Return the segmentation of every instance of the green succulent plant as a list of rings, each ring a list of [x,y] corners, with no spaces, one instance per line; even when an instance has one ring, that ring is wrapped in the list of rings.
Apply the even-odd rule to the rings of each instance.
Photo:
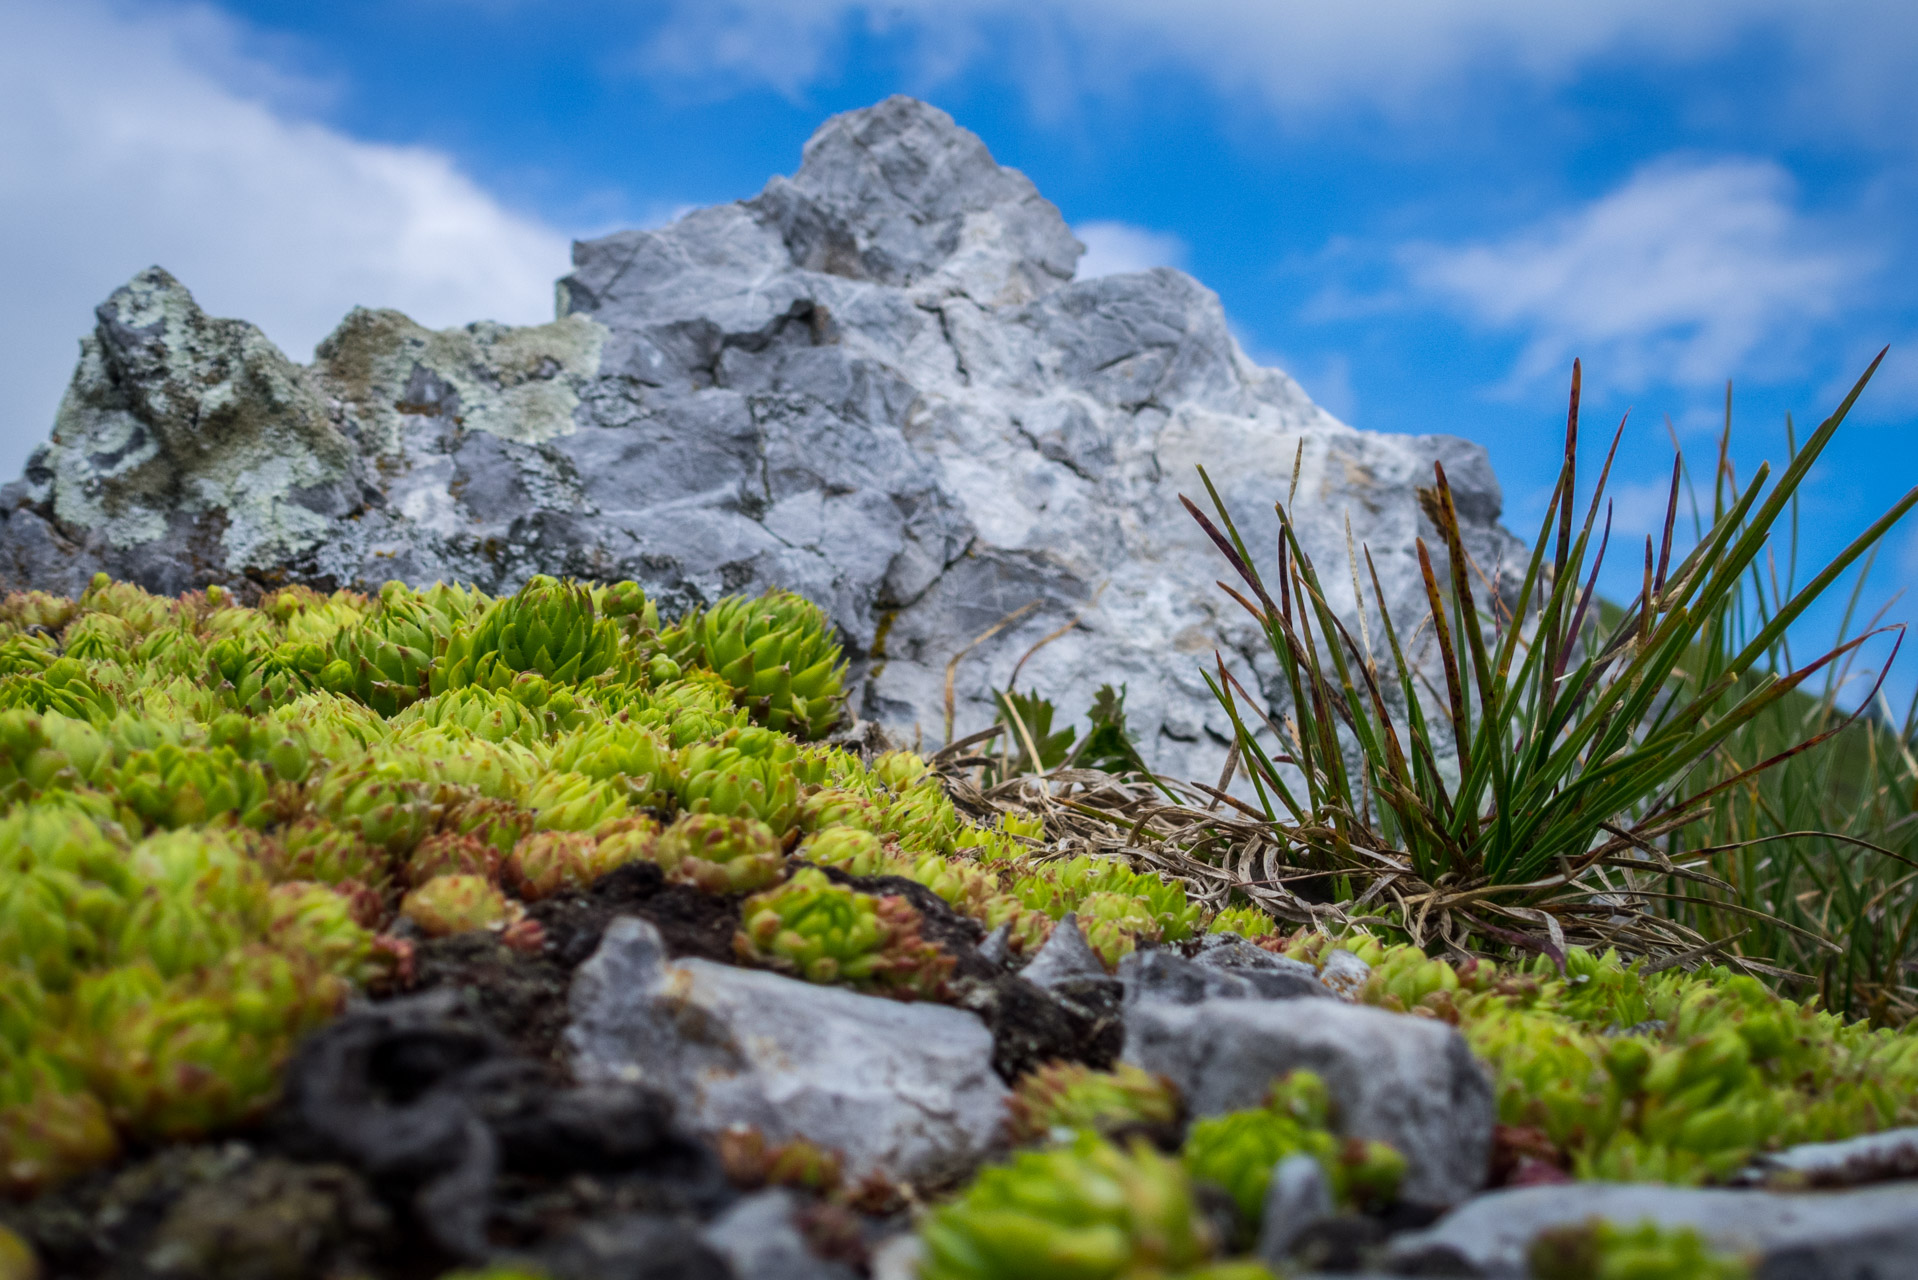
[[[1281,932],[1277,922],[1271,915],[1255,907],[1241,907],[1235,906],[1219,910],[1207,924],[1205,932],[1212,933],[1231,932],[1248,939],[1274,936]]]
[[[1119,1280],[1193,1272],[1211,1259],[1215,1245],[1181,1165],[1138,1141],[1125,1151],[1089,1132],[1068,1145],[1020,1153],[1008,1163],[986,1169],[961,1196],[930,1214],[919,1231],[926,1251],[919,1273],[921,1280]]]
[[[244,759],[228,747],[183,747],[163,744],[151,750],[133,752],[114,774],[113,786],[122,803],[146,823],[171,828],[201,824],[228,815],[246,826],[263,827],[273,820],[274,812],[269,776],[265,768]]]
[[[377,608],[358,622],[338,629],[333,635],[330,659],[317,674],[318,682],[329,691],[354,698],[383,716],[392,716],[426,696],[436,654],[451,627],[451,619],[421,598],[395,583],[388,583],[381,591]]]
[[[537,746],[542,740],[546,729],[545,719],[540,713],[506,693],[472,685],[446,691],[412,704],[391,720],[395,731],[408,731],[415,727],[458,730],[492,743],[514,742],[527,747]]]
[[[624,711],[609,720],[575,730],[553,743],[546,753],[547,767],[556,771],[580,773],[602,781],[620,781],[646,804],[668,799],[667,783],[674,764],[673,750],[662,735],[653,729],[636,723]]]
[[[494,689],[506,687],[521,673],[534,673],[554,683],[573,684],[618,667],[622,657],[619,624],[597,612],[592,588],[542,575],[533,577],[514,595],[497,601],[476,619],[454,631],[432,676],[433,693],[474,685]]]
[[[177,609],[176,601],[150,594],[135,584],[115,581],[106,573],[96,573],[77,604],[80,614],[96,612],[107,613],[130,622],[141,634],[148,634],[172,620]]]
[[[792,827],[798,808],[798,785],[791,762],[764,755],[748,755],[735,746],[705,743],[691,746],[680,753],[674,769],[674,783],[681,806],[689,812],[752,817],[783,833]]]
[[[759,723],[801,739],[822,738],[840,718],[846,664],[824,613],[818,606],[791,592],[771,591],[757,598],[728,597],[688,621],[685,628],[701,663],[723,678],[734,689],[737,700]]]
[[[285,882],[271,890],[271,921],[267,934],[279,950],[311,956],[329,973],[345,976],[363,984],[387,977],[391,956],[377,947],[374,933],[361,922],[352,893],[315,882]]]
[[[376,889],[383,888],[391,876],[391,858],[385,849],[368,844],[357,833],[310,814],[284,826],[278,834],[277,847],[269,846],[262,866],[275,882],[308,881],[338,886],[352,881]]]
[[[627,789],[614,783],[597,779],[581,773],[554,772],[545,774],[526,794],[523,802],[535,815],[534,824],[537,830],[591,831],[606,823],[617,821],[627,816],[630,809]]]
[[[78,607],[71,599],[36,590],[8,593],[0,602],[0,628],[24,631],[30,629],[53,633],[59,633],[76,614]]]
[[[1530,1246],[1527,1259],[1532,1276],[1539,1280],[1748,1280],[1754,1269],[1745,1259],[1715,1250],[1692,1228],[1666,1228],[1650,1221],[1626,1228],[1596,1217],[1582,1224],[1543,1232]]]
[[[1266,1107],[1200,1119],[1191,1126],[1183,1151],[1184,1164],[1194,1178],[1221,1186],[1230,1193],[1245,1222],[1257,1224],[1274,1165],[1291,1155],[1308,1154],[1323,1166],[1337,1202],[1364,1207],[1382,1206],[1393,1201],[1405,1170],[1404,1158],[1383,1142],[1339,1137],[1333,1132],[1331,1098],[1322,1080],[1314,1072],[1296,1071],[1274,1084]]]
[[[845,983],[907,998],[937,998],[954,964],[953,957],[919,937],[920,915],[903,897],[867,895],[832,883],[822,872],[810,868],[799,871],[785,884],[749,899],[742,907],[742,924],[734,939],[735,952],[743,960],[788,971],[816,983]]]
[[[54,660],[41,670],[0,677],[0,709],[18,708],[41,712],[55,712],[71,718],[99,724],[111,719],[117,710],[112,698],[90,677],[87,663],[75,658],[63,656]]]
[[[652,840],[650,855],[671,882],[690,884],[711,893],[748,893],[776,884],[784,875],[785,859],[779,838],[770,827],[752,818],[705,813],[684,814]]]
[[[437,829],[440,833],[472,836],[488,846],[501,860],[509,854],[521,838],[533,829],[534,815],[528,810],[510,802],[473,795],[452,797],[442,805]]]
[[[482,876],[467,874],[436,875],[409,892],[402,901],[399,912],[432,938],[476,930],[502,928],[520,918],[518,910],[492,882]]]
[[[883,829],[883,812],[873,800],[861,791],[843,787],[822,786],[805,795],[800,802],[796,817],[797,824],[804,832],[815,833],[834,828],[848,828],[875,834]],[[800,780],[802,786],[806,785],[802,776]]]
[[[308,955],[254,944],[229,954],[208,969],[129,1000],[108,1000],[94,1008],[94,1037],[81,1068],[120,1129],[152,1138],[196,1138],[260,1114],[272,1099],[280,1070],[301,1037],[340,1010],[347,985]]]
[[[1109,1071],[1099,1071],[1080,1063],[1050,1062],[1033,1069],[1016,1082],[1009,1104],[1008,1137],[1016,1144],[1044,1140],[1061,1130],[1094,1132],[1107,1136],[1134,1125],[1171,1126],[1179,1122],[1182,1106],[1178,1091],[1166,1078],[1122,1062]]]
[[[348,766],[336,766],[320,779],[310,798],[314,812],[340,827],[353,831],[368,843],[402,856],[409,851],[431,830],[435,817],[431,786],[412,777],[398,763],[368,760]]]
[[[495,846],[478,835],[456,832],[440,831],[426,836],[407,858],[401,870],[401,877],[408,887],[417,888],[435,877],[445,875],[474,875],[495,883],[506,856]]]
[[[120,1138],[105,1107],[68,1065],[43,1052],[24,1046],[0,1054],[0,1195],[23,1200],[74,1176],[110,1162],[120,1153]]]
[[[796,850],[796,856],[817,865],[833,867],[853,875],[863,876],[898,873],[909,867],[880,838],[869,831],[847,826],[836,826],[824,829],[806,839]]]
[[[630,709],[636,723],[662,731],[675,749],[718,738],[728,731],[746,725],[749,720],[748,711],[733,704],[731,687],[710,671],[693,670],[660,682],[643,700],[643,704]]]
[[[520,841],[501,869],[506,886],[524,901],[536,901],[567,889],[586,889],[612,867],[601,859],[602,841],[592,834],[567,831],[538,831]]]
[[[921,782],[898,794],[884,807],[882,829],[897,839],[904,851],[914,855],[929,853],[944,854],[951,852],[962,825],[959,815],[941,786],[934,782]]]

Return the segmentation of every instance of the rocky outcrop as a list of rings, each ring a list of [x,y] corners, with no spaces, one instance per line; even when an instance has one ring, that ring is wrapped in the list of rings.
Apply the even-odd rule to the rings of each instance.
[[[758,197],[578,245],[551,325],[427,331],[394,312],[355,310],[302,369],[241,321],[208,319],[165,271],[147,270],[103,304],[50,439],[0,499],[0,580],[69,592],[100,568],[170,593],[208,582],[467,580],[500,592],[539,572],[640,580],[670,610],[777,583],[826,603],[855,657],[856,711],[929,744],[948,735],[947,665],[957,659],[952,725],[964,732],[991,720],[990,696],[1039,641],[1077,621],[1028,660],[1020,677],[1076,715],[1101,683],[1123,684],[1146,758],[1174,775],[1215,775],[1226,725],[1198,675],[1213,651],[1254,653],[1251,625],[1211,585],[1225,567],[1177,503],[1206,463],[1255,548],[1273,545],[1272,503],[1297,483],[1297,511],[1337,607],[1352,608],[1345,525],[1370,548],[1405,635],[1424,610],[1411,543],[1423,527],[1417,492],[1443,460],[1485,572],[1511,559],[1486,454],[1464,440],[1359,433],[1330,418],[1281,372],[1257,367],[1237,348],[1215,294],[1171,269],[1075,282],[1079,247],[1053,205],[942,112],[901,97],[822,125],[792,178],[774,178]],[[973,639],[1021,609],[1020,620],[970,649]]]

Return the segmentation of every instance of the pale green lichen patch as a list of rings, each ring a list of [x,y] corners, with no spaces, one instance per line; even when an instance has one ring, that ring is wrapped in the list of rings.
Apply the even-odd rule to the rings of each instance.
[[[463,429],[481,431],[518,443],[535,444],[571,432],[582,385],[597,374],[606,330],[594,320],[574,315],[544,325],[517,327],[485,322],[433,332],[396,311],[355,309],[319,347],[315,375],[357,424],[364,445],[373,453],[398,452],[409,416],[451,418]]]
[[[55,513],[64,524],[92,531],[114,546],[128,548],[166,535],[171,515],[219,514],[227,563],[233,567],[264,567],[296,559],[317,547],[328,522],[296,501],[298,491],[341,483],[351,467],[351,447],[330,423],[323,403],[304,373],[250,323],[206,316],[185,288],[160,268],[149,268],[120,290],[102,307],[97,332],[83,343],[82,359],[59,410],[49,456]]]

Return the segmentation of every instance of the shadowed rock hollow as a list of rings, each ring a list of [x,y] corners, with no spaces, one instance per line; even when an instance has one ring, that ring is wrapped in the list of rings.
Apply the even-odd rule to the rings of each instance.
[[[1216,644],[1231,658],[1254,651],[1252,626],[1212,585],[1227,568],[1177,504],[1206,463],[1255,549],[1273,546],[1272,506],[1298,475],[1297,515],[1337,607],[1351,610],[1345,522],[1371,551],[1404,632],[1424,613],[1412,542],[1427,526],[1415,494],[1443,461],[1467,526],[1467,547],[1489,574],[1513,559],[1485,452],[1459,438],[1360,433],[1325,414],[1286,374],[1254,365],[1231,338],[1217,295],[1174,269],[1074,281],[1080,247],[1054,206],[936,107],[900,96],[827,121],[808,143],[797,175],[774,178],[757,197],[577,245],[552,324],[429,331],[393,311],[354,310],[302,368],[246,322],[206,317],[182,285],[156,266],[103,303],[49,440],[0,499],[0,580],[71,593],[101,568],[168,594],[212,582],[466,580],[498,593],[539,572],[641,581],[668,613],[730,593],[786,585],[826,605],[854,658],[853,709],[927,745],[946,737],[946,664],[975,637],[1034,601],[1021,621],[968,651],[956,670],[955,732],[989,723],[992,693],[1039,640],[1078,622],[1027,660],[1019,678],[1076,716],[1101,683],[1126,684],[1131,722],[1149,762],[1178,776],[1216,774],[1227,726],[1198,675]]]

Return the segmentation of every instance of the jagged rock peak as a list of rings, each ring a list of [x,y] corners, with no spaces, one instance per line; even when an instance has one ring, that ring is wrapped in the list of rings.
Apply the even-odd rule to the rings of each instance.
[[[1387,600],[1410,636],[1425,608],[1413,540],[1424,531],[1417,490],[1444,461],[1474,558],[1490,574],[1513,556],[1485,451],[1457,438],[1356,432],[1318,408],[1284,372],[1258,367],[1234,343],[1217,295],[1174,269],[1073,281],[1079,247],[1056,208],[942,111],[903,97],[826,121],[791,178],[773,178],[758,196],[576,245],[555,322],[519,327],[480,323],[433,333],[396,312],[356,309],[301,368],[248,324],[206,317],[181,285],[156,267],[103,306],[49,440],[0,496],[0,585],[76,592],[99,569],[171,594],[207,583],[466,581],[503,593],[537,572],[640,581],[668,612],[775,585],[802,591],[828,609],[853,659],[854,710],[926,745],[985,726],[1012,671],[1075,718],[1102,684],[1121,685],[1147,761],[1179,777],[1217,777],[1230,727],[1198,672],[1216,649],[1250,659],[1261,647],[1255,627],[1212,586],[1223,566],[1177,502],[1204,462],[1255,548],[1274,545],[1273,500],[1296,486],[1295,520],[1335,608],[1356,614],[1346,573],[1346,522],[1372,553]]]
[[[1054,205],[1044,199],[1024,173],[997,164],[981,139],[929,104],[898,94],[873,107],[832,117],[807,142],[800,171],[791,179],[774,178],[755,203],[779,225],[795,266],[893,285],[909,285],[938,270],[970,241],[1000,254],[1025,277],[1035,296],[1071,279],[1083,250]]]

